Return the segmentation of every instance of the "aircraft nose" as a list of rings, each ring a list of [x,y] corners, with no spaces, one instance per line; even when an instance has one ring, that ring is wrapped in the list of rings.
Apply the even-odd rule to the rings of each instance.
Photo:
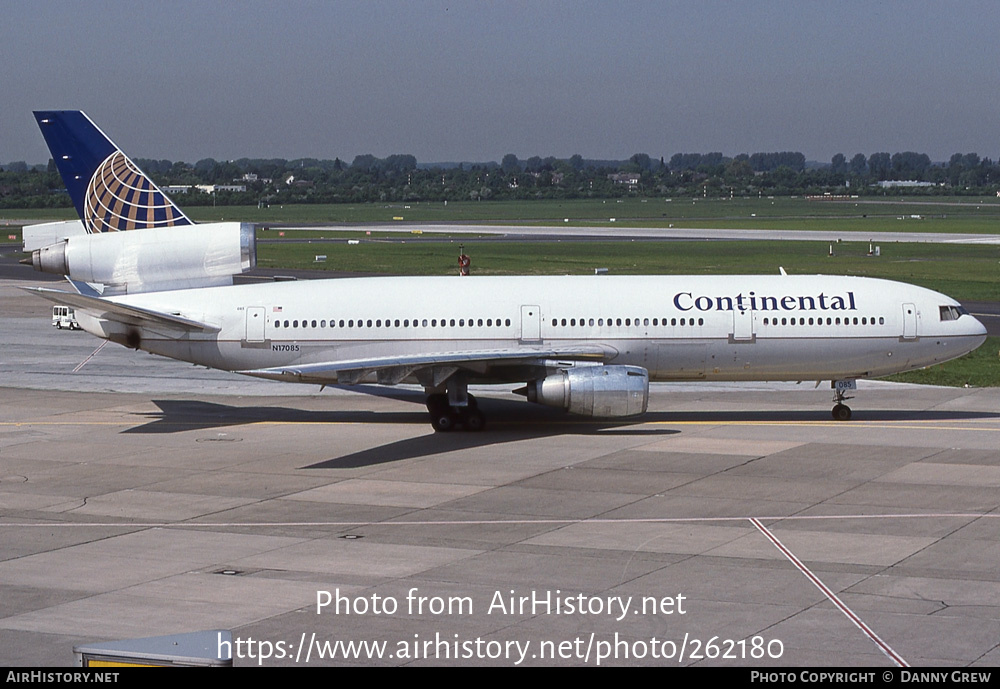
[[[966,317],[971,321],[968,326],[968,335],[987,336],[987,329],[983,323],[973,316],[967,315]]]
[[[973,316],[966,314],[961,317],[961,321],[969,321],[964,324],[962,333],[965,341],[970,343],[970,351],[976,349],[986,341],[988,332],[986,327],[983,323]]]

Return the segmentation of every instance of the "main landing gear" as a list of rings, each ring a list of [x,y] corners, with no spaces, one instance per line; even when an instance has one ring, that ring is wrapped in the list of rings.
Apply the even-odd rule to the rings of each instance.
[[[835,391],[835,405],[832,410],[832,416],[834,420],[841,421],[849,421],[852,417],[852,411],[850,407],[843,403],[845,399],[851,399],[852,397],[847,396],[846,392],[857,389],[856,381],[852,380],[846,381],[833,381],[832,386]]]
[[[483,431],[486,421],[484,414],[478,409],[478,404],[475,398],[467,393],[463,395],[467,404],[463,406],[453,405],[449,399],[454,396],[449,389],[449,394],[432,394],[427,397],[426,403],[431,419],[431,424],[436,432],[448,432],[459,429],[467,431]]]

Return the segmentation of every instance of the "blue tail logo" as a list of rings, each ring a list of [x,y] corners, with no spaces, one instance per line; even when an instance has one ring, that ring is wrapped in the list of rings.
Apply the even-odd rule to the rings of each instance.
[[[109,232],[194,224],[82,111],[39,111],[34,114],[69,194],[88,233]]]

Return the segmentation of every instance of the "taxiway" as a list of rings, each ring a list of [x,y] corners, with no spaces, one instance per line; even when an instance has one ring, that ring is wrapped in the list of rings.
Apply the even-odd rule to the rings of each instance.
[[[48,304],[1,282],[2,335],[0,381],[0,665],[67,665],[76,643],[225,628],[237,638],[270,643],[269,664],[321,664],[399,664],[594,665],[601,649],[611,653],[601,664],[794,666],[995,665],[1000,661],[1000,391],[861,383],[850,423],[828,421],[831,391],[810,385],[653,385],[648,415],[627,424],[578,419],[527,403],[505,390],[476,392],[492,421],[482,434],[433,434],[418,391],[389,389],[372,394],[270,383],[206,370],[109,345],[81,370],[71,372],[99,343],[94,337],[50,328]],[[339,595],[356,607],[316,611],[322,592]],[[529,599],[529,607],[497,605],[499,601]],[[610,600],[629,601],[624,615]],[[348,649],[335,642],[371,643]],[[394,612],[374,610],[394,601]]]

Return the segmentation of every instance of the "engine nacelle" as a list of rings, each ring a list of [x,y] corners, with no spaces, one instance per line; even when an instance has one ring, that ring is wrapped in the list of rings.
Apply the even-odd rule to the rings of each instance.
[[[70,236],[62,241],[32,251],[31,263],[36,270],[64,275],[78,281],[103,284],[108,288],[105,293],[134,293],[232,284],[232,276],[256,266],[256,252],[254,226],[250,223],[225,222]]]
[[[648,404],[649,382],[648,370],[640,367],[616,365],[610,366],[600,365],[564,369],[543,379],[529,382],[526,391],[529,401],[564,409],[576,414],[599,417],[618,417],[638,415],[645,412]]]

